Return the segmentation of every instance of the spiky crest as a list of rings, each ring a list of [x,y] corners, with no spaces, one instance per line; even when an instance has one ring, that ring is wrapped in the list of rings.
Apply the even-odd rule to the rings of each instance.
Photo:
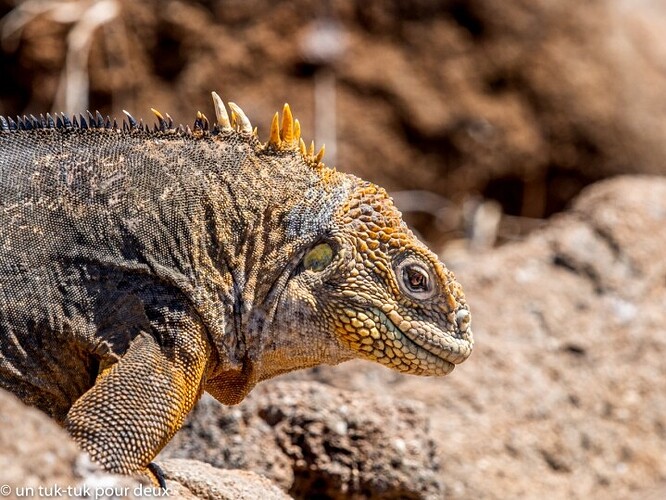
[[[324,147],[315,155],[313,142],[309,153],[306,149],[305,144],[301,136],[301,127],[298,119],[294,119],[289,104],[285,103],[283,107],[282,120],[280,121],[279,112],[275,113],[271,123],[269,137],[265,147],[272,150],[279,151],[298,150],[306,162],[313,167],[318,168],[323,167],[322,161],[324,153]]]
[[[37,117],[33,115],[18,116],[15,118],[0,116],[0,132],[8,132],[20,130],[47,129],[106,129],[129,132],[137,131],[151,133],[149,126],[143,124],[142,120],[136,120],[128,111],[123,110],[125,117],[120,127],[116,120],[109,117],[104,118],[99,111],[92,112],[88,111],[84,114],[74,115],[70,119],[63,113],[41,115]],[[211,126],[207,116],[198,111],[192,128],[181,125],[175,126],[172,117],[167,113],[163,114],[155,108],[150,108],[157,120],[153,127],[152,132],[189,136],[204,136],[235,131],[242,134],[251,134],[256,137],[257,131],[241,108],[233,102],[228,103],[230,115],[217,92],[212,93],[216,122]],[[299,121],[293,117],[289,104],[284,103],[281,121],[278,111],[274,115],[271,123],[268,141],[262,148],[274,151],[299,151],[305,162],[315,168],[323,167],[324,146],[315,154],[314,142],[307,148],[301,136],[301,126]]]
[[[253,129],[250,121],[243,111],[239,106],[232,102],[227,102],[231,110],[231,126],[241,133],[252,133]]]
[[[224,105],[223,101],[217,93],[213,91],[212,95],[216,116],[217,125],[220,129],[224,131],[228,131],[232,130],[232,129],[228,114]]]

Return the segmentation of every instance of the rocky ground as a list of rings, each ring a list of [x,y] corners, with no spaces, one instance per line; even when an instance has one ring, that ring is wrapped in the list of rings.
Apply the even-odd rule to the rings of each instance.
[[[190,122],[197,108],[210,113],[209,92],[214,89],[244,107],[264,138],[272,112],[288,100],[303,124],[304,135],[327,143],[329,162],[388,187],[411,222],[456,273],[471,303],[477,345],[472,358],[445,379],[407,378],[366,362],[319,368],[262,384],[240,407],[224,408],[205,398],[184,429],[160,457],[174,490],[181,495],[282,498],[285,493],[302,499],[316,493],[325,498],[666,498],[666,249],[666,135],[665,8],[654,0],[529,1],[451,0],[284,2],[219,0],[165,1],[90,0],[31,2],[0,1],[0,15],[5,15],[0,34],[0,114],[93,108],[118,116],[123,108],[146,118],[150,106],[169,112],[177,121]],[[23,407],[8,395],[0,395],[0,482],[15,486],[48,483],[123,485],[125,480],[101,475],[79,455],[63,433],[38,413]],[[183,457],[262,474],[272,482],[247,472],[225,472]],[[336,116],[337,136],[332,133],[330,115]],[[496,235],[503,246],[491,248]]]

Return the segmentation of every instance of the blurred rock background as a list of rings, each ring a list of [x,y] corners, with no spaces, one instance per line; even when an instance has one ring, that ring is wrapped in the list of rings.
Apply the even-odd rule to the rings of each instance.
[[[241,105],[264,139],[273,113],[287,100],[303,125],[304,137],[327,145],[327,163],[387,187],[410,223],[454,268],[472,304],[477,345],[475,355],[444,381],[403,377],[362,362],[293,375],[355,390],[390,393],[393,397],[419,400],[426,405],[438,451],[430,466],[440,483],[408,491],[413,496],[481,497],[622,498],[658,495],[666,481],[666,272],[664,264],[666,143],[666,3],[656,0],[505,0],[298,0],[292,1],[242,0],[0,0],[0,115],[93,109],[119,117],[123,108],[150,121],[150,106],[169,113],[177,122],[191,123],[198,109],[211,116],[210,90]],[[594,187],[571,207],[574,200],[588,184],[626,174],[654,176],[645,179],[625,177]],[[275,480],[294,495],[303,495],[303,483]],[[373,497],[369,490],[355,490],[351,479],[343,494]],[[338,471],[329,480],[355,476]],[[320,488],[332,496],[330,484]]]
[[[539,225],[541,219],[559,211],[587,184],[609,176],[632,172],[662,173],[666,162],[666,45],[665,41],[666,5],[656,0],[533,1],[449,0],[300,0],[285,2],[258,0],[144,0],[1,0],[0,114],[96,109],[120,117],[122,108],[150,120],[150,106],[168,112],[183,124],[193,121],[195,110],[211,113],[210,90],[240,104],[265,136],[272,113],[286,101],[291,102],[307,137],[327,143],[329,163],[372,180],[394,192],[413,225],[431,244],[440,245],[462,237],[482,239],[496,225],[500,241],[515,239]],[[498,208],[505,216],[495,223]]]

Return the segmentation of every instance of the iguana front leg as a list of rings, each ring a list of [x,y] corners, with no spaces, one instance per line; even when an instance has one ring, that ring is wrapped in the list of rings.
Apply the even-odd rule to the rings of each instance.
[[[211,353],[204,328],[192,320],[181,317],[156,328],[157,336],[143,332],[136,337],[120,360],[100,374],[93,387],[77,400],[68,413],[65,425],[75,441],[108,471],[125,474],[142,473],[154,478],[147,468],[151,461],[181,426],[185,417],[201,395]]]

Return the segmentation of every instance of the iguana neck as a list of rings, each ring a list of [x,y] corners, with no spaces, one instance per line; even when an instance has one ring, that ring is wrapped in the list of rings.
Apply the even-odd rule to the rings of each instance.
[[[235,339],[237,343],[234,347],[237,361],[252,365],[251,371],[258,380],[275,375],[265,373],[268,368],[277,369],[285,364],[272,366],[268,356],[280,356],[278,349],[286,347],[284,342],[273,340],[282,336],[296,340],[298,335],[288,332],[275,331],[274,321],[276,309],[287,282],[306,249],[324,236],[333,224],[335,213],[345,201],[353,187],[350,178],[330,171],[324,175],[301,161],[297,154],[286,152],[279,156],[256,151],[252,144],[246,144],[247,152],[235,170],[216,169],[217,178],[206,193],[207,202],[211,204],[209,232],[218,243],[209,258],[209,265],[223,267],[217,275],[231,277],[226,289],[230,290],[232,331],[227,330],[227,337]]]

